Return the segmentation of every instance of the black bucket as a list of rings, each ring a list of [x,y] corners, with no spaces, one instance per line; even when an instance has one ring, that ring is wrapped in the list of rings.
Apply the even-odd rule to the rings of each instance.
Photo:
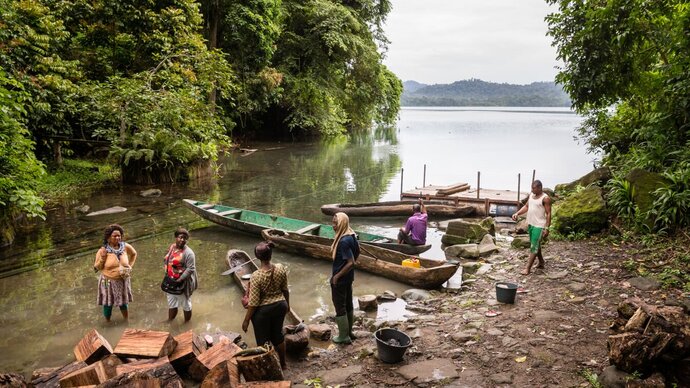
[[[399,330],[387,328],[376,330],[375,336],[377,344],[378,358],[385,363],[396,363],[402,361],[405,352],[410,345],[411,347],[411,340],[409,336]]]
[[[496,298],[498,302],[502,303],[506,303],[513,304],[515,301],[518,285],[513,283],[503,282],[496,282]]]

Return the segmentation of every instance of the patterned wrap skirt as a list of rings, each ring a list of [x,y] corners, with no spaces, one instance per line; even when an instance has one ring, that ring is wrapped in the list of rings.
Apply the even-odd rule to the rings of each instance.
[[[131,278],[114,280],[108,278],[101,274],[99,278],[97,303],[98,305],[113,306],[121,306],[132,302]]]

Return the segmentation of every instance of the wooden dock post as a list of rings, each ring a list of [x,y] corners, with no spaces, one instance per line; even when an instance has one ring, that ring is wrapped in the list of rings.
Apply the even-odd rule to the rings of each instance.
[[[425,164],[424,163],[423,178],[423,183],[422,187],[423,189],[426,185],[425,186],[426,174],[426,169],[427,165]]]
[[[518,210],[519,210],[521,203],[520,198],[521,200],[520,189],[520,185],[521,177],[519,172],[518,177],[518,183],[517,194],[517,198]]]
[[[477,174],[477,199],[481,198],[480,197],[480,171],[478,171]]]
[[[401,180],[400,197],[401,201],[403,197],[403,191],[404,191],[403,187],[404,169],[405,168],[401,168]]]

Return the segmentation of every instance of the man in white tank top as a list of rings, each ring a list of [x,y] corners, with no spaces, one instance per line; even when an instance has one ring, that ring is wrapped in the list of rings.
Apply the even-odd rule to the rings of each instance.
[[[518,216],[527,212],[528,234],[530,238],[530,253],[527,265],[525,269],[522,273],[524,275],[529,275],[533,264],[536,258],[538,258],[538,263],[537,268],[544,268],[544,259],[542,255],[541,246],[542,239],[548,236],[551,219],[551,199],[543,190],[541,181],[535,180],[532,184],[532,192],[529,197],[527,203],[514,214],[512,216],[512,220],[517,220]]]

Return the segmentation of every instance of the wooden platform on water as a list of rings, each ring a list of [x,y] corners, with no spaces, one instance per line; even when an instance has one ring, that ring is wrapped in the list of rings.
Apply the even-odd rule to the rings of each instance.
[[[414,199],[421,198],[428,201],[432,199],[453,201],[457,204],[466,204],[474,206],[477,210],[477,214],[481,216],[490,215],[498,207],[519,207],[519,202],[525,200],[529,194],[528,190],[519,192],[510,190],[501,190],[480,188],[478,193],[476,188],[472,188],[466,183],[458,183],[445,186],[430,185],[416,188],[402,192],[401,199]],[[450,188],[463,187],[467,187],[461,191],[455,192],[451,194],[441,194]]]

